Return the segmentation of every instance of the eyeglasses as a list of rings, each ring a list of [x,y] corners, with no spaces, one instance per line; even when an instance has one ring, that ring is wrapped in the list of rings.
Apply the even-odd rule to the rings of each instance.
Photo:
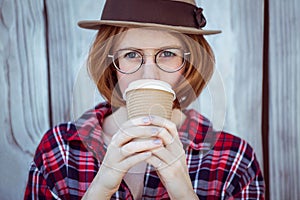
[[[154,56],[152,55],[145,55],[141,50],[133,49],[122,49],[117,51],[112,55],[108,55],[109,58],[112,58],[113,65],[118,71],[124,74],[130,74],[134,73],[140,69],[143,64],[145,64],[145,56]],[[185,64],[187,55],[190,55],[190,52],[186,52],[179,48],[168,48],[164,49],[161,49],[154,54],[156,66],[163,71],[170,73],[176,72],[183,68]]]

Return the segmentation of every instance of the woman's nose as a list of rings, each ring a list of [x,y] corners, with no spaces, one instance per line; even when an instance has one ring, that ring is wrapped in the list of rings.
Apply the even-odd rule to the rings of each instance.
[[[143,67],[142,65],[143,74],[143,78],[148,79],[159,79],[158,67],[156,65],[155,58],[156,57],[148,55],[150,56],[145,56],[144,58]]]

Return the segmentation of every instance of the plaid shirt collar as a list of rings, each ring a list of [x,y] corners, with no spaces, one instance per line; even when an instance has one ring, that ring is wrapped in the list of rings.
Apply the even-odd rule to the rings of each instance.
[[[111,114],[112,110],[111,105],[105,102],[98,105],[93,109],[86,112],[78,119],[74,123],[77,129],[77,133],[71,135],[65,134],[63,136],[66,141],[81,141],[85,145],[87,149],[94,153],[95,157],[101,162],[105,154],[106,150],[106,146],[102,138],[102,125],[105,117]],[[212,147],[215,142],[216,138],[211,135],[215,134],[208,134],[213,132],[212,125],[209,120],[194,110],[192,109],[190,110],[184,110],[185,115],[187,116],[182,126],[179,128],[178,133],[183,144],[184,148],[189,149],[190,148],[196,150],[202,150],[206,151],[212,148]]]

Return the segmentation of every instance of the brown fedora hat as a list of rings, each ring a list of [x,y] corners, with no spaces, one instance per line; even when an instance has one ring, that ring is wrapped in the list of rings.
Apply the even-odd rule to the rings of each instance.
[[[106,0],[102,15],[100,20],[89,20],[79,21],[78,24],[81,28],[92,29],[98,30],[101,25],[109,25],[134,28],[141,27],[151,27],[164,28],[189,34],[200,34],[204,35],[221,33],[221,30],[206,30],[202,29],[206,24],[206,20],[202,12],[202,8],[198,8],[194,0]]]

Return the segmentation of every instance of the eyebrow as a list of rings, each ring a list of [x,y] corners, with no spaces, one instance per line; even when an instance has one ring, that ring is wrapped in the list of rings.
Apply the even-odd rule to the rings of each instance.
[[[183,47],[178,45],[174,45],[172,46],[165,46],[158,48],[143,48],[145,49],[141,48],[131,47],[127,47],[116,50],[116,51],[125,50],[134,50],[141,51],[150,49],[153,50],[157,50],[157,51],[165,49],[183,49]]]

